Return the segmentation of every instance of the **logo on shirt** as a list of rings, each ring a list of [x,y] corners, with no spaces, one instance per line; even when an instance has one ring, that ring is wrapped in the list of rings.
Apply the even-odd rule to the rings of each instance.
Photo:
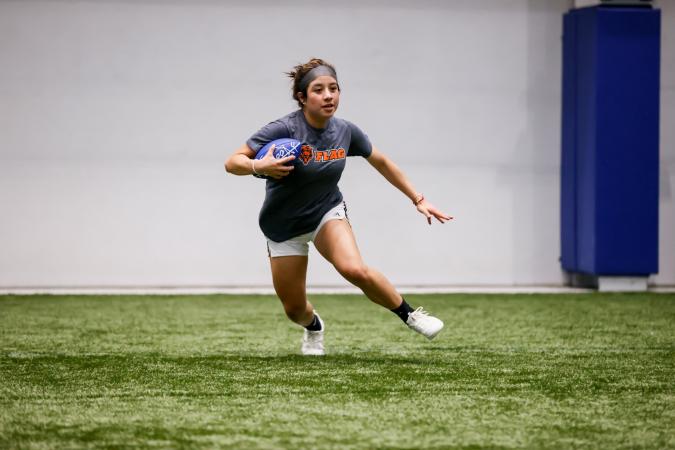
[[[299,153],[298,158],[306,165],[313,159],[317,162],[327,162],[346,158],[346,150],[343,148],[320,150],[315,150],[309,145],[303,145]]]
[[[339,148],[337,149],[331,149],[323,151],[316,150],[314,156],[315,160],[318,162],[326,162],[340,159],[344,159],[346,155],[346,152],[344,148]]]
[[[299,159],[304,163],[302,164],[307,165],[311,160],[313,156],[313,150],[311,146],[307,145],[303,145],[301,148],[300,154],[299,155]]]

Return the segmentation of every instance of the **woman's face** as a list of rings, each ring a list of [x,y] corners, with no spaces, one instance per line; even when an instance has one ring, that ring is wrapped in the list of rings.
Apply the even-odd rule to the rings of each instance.
[[[304,106],[305,112],[313,118],[320,122],[325,122],[333,116],[338,107],[340,94],[338,83],[332,76],[319,76],[310,83],[307,89],[307,97]]]

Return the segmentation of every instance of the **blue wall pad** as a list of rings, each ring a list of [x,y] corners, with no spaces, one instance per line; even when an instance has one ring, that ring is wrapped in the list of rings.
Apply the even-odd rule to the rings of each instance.
[[[611,7],[598,6],[572,10],[563,16],[563,26],[561,201],[561,264],[566,271],[600,275],[642,276],[658,272],[659,82],[660,56],[660,11],[648,8]]]

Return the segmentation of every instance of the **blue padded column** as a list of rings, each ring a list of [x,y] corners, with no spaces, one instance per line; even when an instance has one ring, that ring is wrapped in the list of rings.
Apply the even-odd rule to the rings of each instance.
[[[565,15],[563,30],[563,78],[561,192],[561,264],[566,271],[597,275],[645,276],[658,272],[658,187],[659,163],[658,158],[660,35],[660,11],[649,8],[610,7],[597,6],[573,10]]]

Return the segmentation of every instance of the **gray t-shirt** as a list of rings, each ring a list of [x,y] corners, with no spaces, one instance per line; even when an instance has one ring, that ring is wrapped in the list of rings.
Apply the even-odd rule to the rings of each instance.
[[[369,157],[372,151],[372,146],[367,136],[355,125],[345,120],[332,117],[324,129],[313,128],[307,122],[301,110],[297,110],[263,127],[247,141],[247,145],[256,152],[270,141],[282,138],[293,138],[305,144],[300,157],[295,160],[295,168],[289,175],[280,180],[268,179],[266,183],[266,196],[259,215],[259,225],[264,234],[270,239],[276,242],[281,242],[314,230],[318,225],[323,215],[342,201],[342,196],[338,184],[348,156],[356,156]]]

